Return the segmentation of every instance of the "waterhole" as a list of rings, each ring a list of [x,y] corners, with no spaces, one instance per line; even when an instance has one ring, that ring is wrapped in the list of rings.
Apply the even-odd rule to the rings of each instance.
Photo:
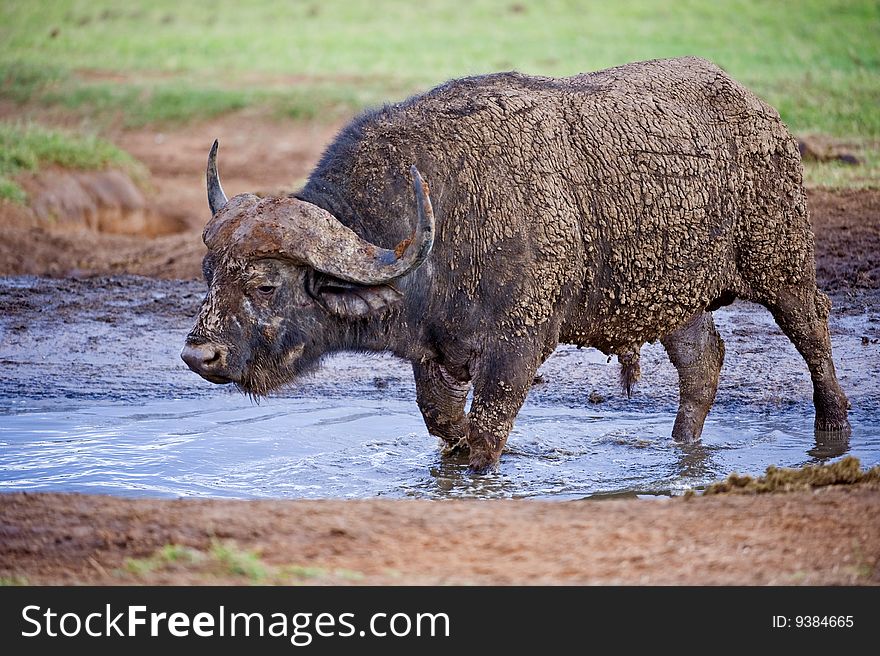
[[[530,497],[551,499],[678,494],[734,473],[758,475],[769,465],[792,466],[827,461],[852,453],[867,467],[880,463],[880,344],[876,312],[869,308],[831,319],[838,376],[852,403],[850,439],[816,439],[813,430],[812,392],[806,366],[763,308],[738,303],[714,314],[727,349],[718,396],[699,445],[681,446],[670,438],[677,401],[677,378],[660,345],[647,345],[642,352],[643,377],[630,400],[616,387],[617,365],[596,351],[563,346],[545,363],[515,426],[497,474],[471,475],[462,461],[444,459],[421,421],[409,365],[389,356],[336,355],[314,375],[281,395],[256,404],[227,386],[214,386],[189,372],[177,356],[203,291],[200,284],[126,277],[77,281],[11,277],[0,283],[0,367],[0,491],[49,491],[105,493],[129,496],[266,498],[463,497]]]

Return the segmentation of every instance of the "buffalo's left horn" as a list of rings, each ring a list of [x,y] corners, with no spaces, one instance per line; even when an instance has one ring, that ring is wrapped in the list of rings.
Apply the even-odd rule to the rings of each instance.
[[[219,142],[215,140],[210,151],[207,166],[207,189],[209,206],[213,216],[225,206],[227,202],[227,198],[221,186],[216,160]]]
[[[434,244],[435,222],[428,187],[415,167],[410,169],[417,213],[416,226],[411,236],[390,249],[378,246],[364,239],[330,213],[317,205],[290,196],[259,199],[255,196],[239,195],[242,212],[227,212],[214,216],[207,224],[202,236],[209,250],[233,254],[239,258],[281,258],[308,265],[316,270],[340,279],[362,285],[382,285],[402,277],[415,270],[428,258]],[[209,165],[209,191],[213,159],[216,149],[215,145]],[[218,204],[222,206],[226,199],[219,190]]]

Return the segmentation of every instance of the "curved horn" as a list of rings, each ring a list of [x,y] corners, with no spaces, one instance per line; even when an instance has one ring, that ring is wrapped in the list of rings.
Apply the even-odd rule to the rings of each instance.
[[[434,243],[435,223],[428,186],[413,165],[410,170],[417,209],[417,224],[413,235],[392,249],[381,248],[363,239],[328,212],[314,204],[292,197],[260,198],[246,194],[237,196],[229,202],[237,206],[209,220],[202,238],[210,250],[245,258],[254,257],[283,258],[309,265],[319,271],[340,279],[363,285],[378,285],[388,283],[413,271],[427,259]]]
[[[206,171],[208,200],[209,206],[213,216],[227,204],[227,198],[222,188],[218,172],[216,158],[219,144],[219,140],[215,140],[210,151],[207,166],[207,173]]]
[[[411,237],[401,242],[393,249],[380,248],[363,239],[332,216],[327,214],[335,225],[326,235],[335,241],[335,248],[329,248],[320,238],[303,258],[315,269],[341,279],[363,285],[374,285],[385,284],[408,274],[420,266],[430,254],[434,243],[435,223],[428,185],[424,181],[414,164],[410,169],[417,210],[417,225]]]

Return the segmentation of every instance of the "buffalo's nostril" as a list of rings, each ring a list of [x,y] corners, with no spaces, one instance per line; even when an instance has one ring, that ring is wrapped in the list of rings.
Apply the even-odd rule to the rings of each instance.
[[[219,378],[223,378],[224,356],[224,349],[218,345],[208,343],[198,344],[193,344],[187,343],[182,350],[180,355],[183,360],[191,370],[209,379]]]

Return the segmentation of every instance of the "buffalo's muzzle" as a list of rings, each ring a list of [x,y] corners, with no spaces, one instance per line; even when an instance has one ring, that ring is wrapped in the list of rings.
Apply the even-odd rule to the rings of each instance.
[[[181,357],[190,369],[211,382],[221,384],[232,382],[226,372],[226,357],[229,350],[224,347],[216,344],[208,343],[195,344],[187,343],[181,351]]]

